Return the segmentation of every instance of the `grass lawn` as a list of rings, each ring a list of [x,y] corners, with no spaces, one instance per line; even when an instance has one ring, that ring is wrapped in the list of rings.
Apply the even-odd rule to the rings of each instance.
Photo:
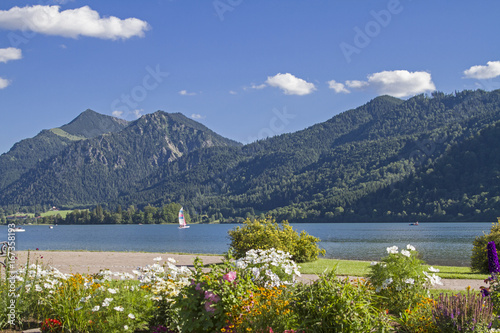
[[[304,274],[320,274],[326,270],[328,270],[336,268],[336,272],[338,275],[361,276],[365,276],[369,273],[370,267],[370,262],[366,261],[343,260],[333,259],[319,259],[313,262],[300,264],[300,272]],[[485,274],[472,273],[470,267],[440,266],[433,266],[441,271],[437,274],[442,278],[449,279],[475,279],[482,280],[486,279],[489,275]]]
[[[65,218],[67,214],[73,211],[74,210],[61,210],[57,211],[48,211],[40,214],[41,217],[52,216],[58,215],[58,213],[61,217]]]

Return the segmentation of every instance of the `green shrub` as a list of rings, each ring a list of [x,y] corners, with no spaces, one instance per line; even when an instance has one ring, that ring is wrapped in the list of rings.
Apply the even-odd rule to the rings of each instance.
[[[487,245],[489,241],[494,241],[497,248],[499,247],[500,243],[500,223],[494,223],[492,226],[489,234],[485,234],[481,236],[476,237],[473,242],[473,246],[471,258],[471,270],[474,272],[489,273],[487,253]]]
[[[427,289],[432,285],[437,284],[441,284],[441,279],[434,274],[429,274],[426,269],[422,260],[418,259],[418,254],[414,247],[408,244],[406,249],[404,249],[399,252],[396,246],[386,248],[389,255],[381,259],[381,262],[373,264],[368,277],[378,295],[382,296],[381,301],[381,306],[386,309],[392,314],[399,315],[403,313],[408,309],[415,306],[421,299],[421,297],[427,294]],[[435,272],[439,270],[430,267],[429,270]]]
[[[340,280],[332,270],[324,274],[317,280],[310,284],[299,284],[295,295],[296,303],[295,312],[302,322],[300,327],[307,328],[308,332],[388,332],[390,327],[388,318],[383,311],[375,307],[377,297],[366,281],[360,280],[351,281],[347,279]]]
[[[291,254],[294,261],[298,263],[313,261],[317,259],[319,254],[325,255],[325,249],[319,249],[317,244],[320,240],[315,237],[310,235],[303,231],[300,234],[296,231],[284,220],[280,225],[274,220],[269,219],[253,220],[248,219],[244,222],[244,226],[228,231],[229,237],[231,241],[230,248],[236,258],[243,258],[249,250],[267,250],[273,248],[287,252]]]

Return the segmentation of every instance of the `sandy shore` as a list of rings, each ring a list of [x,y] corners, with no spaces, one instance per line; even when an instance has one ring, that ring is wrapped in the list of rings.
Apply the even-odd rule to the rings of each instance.
[[[140,266],[144,266],[155,263],[154,258],[160,257],[164,260],[170,257],[176,260],[178,265],[193,267],[193,260],[197,256],[206,264],[220,263],[223,257],[216,255],[196,255],[164,253],[122,252],[103,252],[57,251],[32,251],[30,254],[30,263],[37,262],[57,268],[57,269],[64,273],[96,273],[103,269],[107,269],[117,272],[130,272]],[[470,286],[472,289],[479,290],[479,287],[485,285],[482,280],[448,279],[443,279],[443,286],[436,286],[440,289],[462,290]],[[17,265],[23,265],[26,263],[27,251],[19,251],[17,254]],[[317,276],[313,274],[304,274],[300,280],[307,281],[314,280]]]

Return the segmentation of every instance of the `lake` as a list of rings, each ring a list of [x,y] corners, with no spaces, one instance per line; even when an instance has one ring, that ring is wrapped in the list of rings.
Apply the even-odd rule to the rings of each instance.
[[[298,231],[304,230],[308,233],[321,239],[319,246],[326,250],[326,258],[377,261],[387,254],[386,248],[393,245],[403,248],[408,244],[414,245],[426,262],[433,265],[469,266],[474,237],[489,232],[492,224],[488,222],[482,223],[422,223],[418,226],[410,226],[406,223],[318,223],[290,224]],[[238,226],[221,224],[199,225],[194,224],[188,229],[178,229],[177,225],[87,225],[83,226],[63,225],[55,226],[52,230],[48,226],[32,225],[25,226],[26,232],[16,234],[16,249],[66,250],[115,251],[173,252],[213,254],[221,254],[228,250],[229,242],[227,231]],[[0,226],[3,241],[7,239],[7,226]]]

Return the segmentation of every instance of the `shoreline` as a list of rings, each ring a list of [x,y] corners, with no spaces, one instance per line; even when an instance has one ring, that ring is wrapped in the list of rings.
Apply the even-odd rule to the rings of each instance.
[[[16,251],[16,263],[17,267],[25,265],[27,260],[28,252],[30,257],[30,263],[36,263],[51,266],[64,273],[96,274],[101,270],[108,269],[114,272],[126,272],[131,273],[140,266],[151,265],[155,263],[154,258],[161,257],[163,262],[168,258],[172,258],[176,260],[178,266],[182,266],[193,267],[194,258],[198,257],[203,260],[203,264],[214,264],[221,263],[224,255],[188,254],[157,252],[112,252],[90,251],[73,251],[43,250],[41,251]],[[479,290],[480,286],[485,286],[483,280],[475,279],[443,279],[443,286],[436,286],[436,289],[463,290],[470,286],[471,289]],[[300,282],[310,282],[318,278],[317,274],[301,274]]]

